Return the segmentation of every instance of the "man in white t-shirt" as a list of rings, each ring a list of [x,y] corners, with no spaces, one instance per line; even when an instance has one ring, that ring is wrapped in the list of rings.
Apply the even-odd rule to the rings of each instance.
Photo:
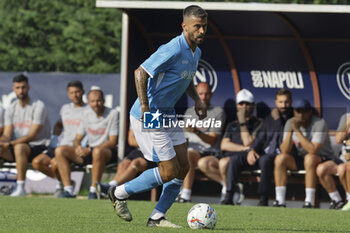
[[[56,159],[54,157],[54,151],[56,146],[73,146],[73,142],[78,128],[82,119],[83,114],[86,109],[86,105],[83,101],[83,97],[84,91],[82,82],[78,80],[73,80],[68,83],[67,88],[67,93],[69,98],[72,102],[63,105],[60,110],[60,119],[56,122],[48,151],[37,156],[32,162],[33,167],[38,170],[50,177],[54,178],[58,178],[57,163]],[[57,197],[63,192],[63,184],[59,179],[54,196]],[[58,139],[58,134],[60,136]]]
[[[108,108],[104,106],[104,97],[102,91],[94,89],[89,92],[88,97],[89,106],[84,113],[82,120],[78,128],[74,141],[73,146],[67,145],[58,147],[55,152],[59,173],[64,186],[64,191],[60,197],[67,198],[74,197],[73,193],[73,189],[70,178],[70,162],[82,165],[91,164],[93,165],[92,172],[92,178],[88,199],[97,199],[96,188],[96,182],[100,182],[105,166],[108,162],[117,162],[117,150],[116,146],[118,137],[118,114],[117,110]],[[82,147],[81,142],[86,134],[88,138],[89,147]]]
[[[185,202],[191,202],[192,187],[194,182],[195,173],[195,169],[198,165],[198,161],[203,157],[208,156],[213,156],[217,155],[219,151],[218,147],[215,146],[220,137],[223,127],[225,123],[226,116],[224,110],[220,107],[211,105],[210,101],[213,95],[211,88],[209,84],[205,82],[200,82],[196,87],[197,92],[202,103],[207,106],[207,117],[202,120],[202,122],[209,121],[221,122],[220,127],[210,124],[209,126],[195,127],[189,127],[185,129],[185,136],[188,140],[188,158],[190,167],[188,172],[185,178],[182,186],[182,190],[176,201],[184,203]],[[197,116],[195,110],[194,106],[187,109],[184,115],[185,121],[193,121],[191,120],[199,121],[199,117]]]
[[[16,94],[17,98],[7,109],[5,113],[5,123],[4,132],[0,140],[0,157],[8,161],[12,162],[16,161],[17,175],[17,186],[11,196],[25,196],[24,184],[28,162],[30,162],[38,155],[45,151],[50,141],[50,127],[47,110],[43,102],[39,100],[30,98],[28,94],[30,88],[28,82],[28,78],[23,74],[13,77],[13,90]]]

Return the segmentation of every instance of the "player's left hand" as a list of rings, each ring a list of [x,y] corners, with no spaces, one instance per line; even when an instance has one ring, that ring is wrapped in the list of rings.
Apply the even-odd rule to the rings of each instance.
[[[199,120],[201,120],[205,118],[206,118],[207,114],[207,108],[205,104],[204,104],[199,100],[200,101],[196,101],[195,104],[195,111],[199,118]]]

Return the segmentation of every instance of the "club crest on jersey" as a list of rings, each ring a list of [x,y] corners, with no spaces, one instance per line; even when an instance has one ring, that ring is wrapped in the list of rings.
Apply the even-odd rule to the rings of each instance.
[[[201,59],[198,64],[198,66],[196,74],[194,79],[194,83],[195,87],[198,83],[203,82],[205,82],[209,84],[210,85],[212,89],[211,91],[214,93],[215,89],[216,90],[218,82],[217,74],[213,67],[207,62],[205,60]]]
[[[342,94],[349,100],[350,100],[350,62],[345,62],[338,68],[336,77],[338,86]]]

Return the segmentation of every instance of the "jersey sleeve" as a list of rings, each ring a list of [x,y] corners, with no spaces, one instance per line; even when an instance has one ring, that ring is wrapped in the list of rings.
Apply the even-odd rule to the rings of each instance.
[[[3,108],[0,107],[0,128],[3,128],[4,124],[4,112]]]
[[[83,135],[85,135],[85,133],[84,120],[82,120],[79,125],[77,129],[76,134]]]
[[[284,128],[283,135],[283,140],[285,140],[287,136],[289,129],[290,131],[291,125],[290,118],[286,123]]]
[[[13,109],[12,104],[10,107],[6,109],[4,119],[4,125],[13,125],[14,123],[13,119],[14,119],[13,115],[14,111],[14,107]]]
[[[110,127],[111,127],[109,133],[110,136],[114,136],[118,135],[119,119],[119,115],[118,111],[114,110],[112,112],[111,122]]]
[[[40,100],[34,107],[34,111],[33,116],[32,123],[35,124],[43,125],[45,120],[45,115],[46,117],[47,111],[45,105]]]
[[[152,78],[158,74],[161,73],[165,72],[172,64],[175,57],[176,57],[176,53],[174,49],[170,48],[167,46],[163,45],[145,61],[141,64],[141,66]]]
[[[328,127],[325,121],[322,119],[315,123],[315,125],[312,130],[313,132],[311,133],[312,139],[311,137],[311,142],[318,143],[323,143],[328,135]]]
[[[347,118],[347,114],[346,113],[342,115],[339,121],[338,128],[337,126],[337,131],[339,131],[343,130],[343,129],[346,125]]]

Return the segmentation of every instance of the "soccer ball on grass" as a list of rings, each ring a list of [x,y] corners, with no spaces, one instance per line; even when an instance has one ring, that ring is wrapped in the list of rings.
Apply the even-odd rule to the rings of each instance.
[[[215,209],[210,206],[210,205],[204,203],[200,203],[195,205],[189,210],[187,218],[188,225],[193,229],[210,229],[214,228],[217,222],[217,215]]]

